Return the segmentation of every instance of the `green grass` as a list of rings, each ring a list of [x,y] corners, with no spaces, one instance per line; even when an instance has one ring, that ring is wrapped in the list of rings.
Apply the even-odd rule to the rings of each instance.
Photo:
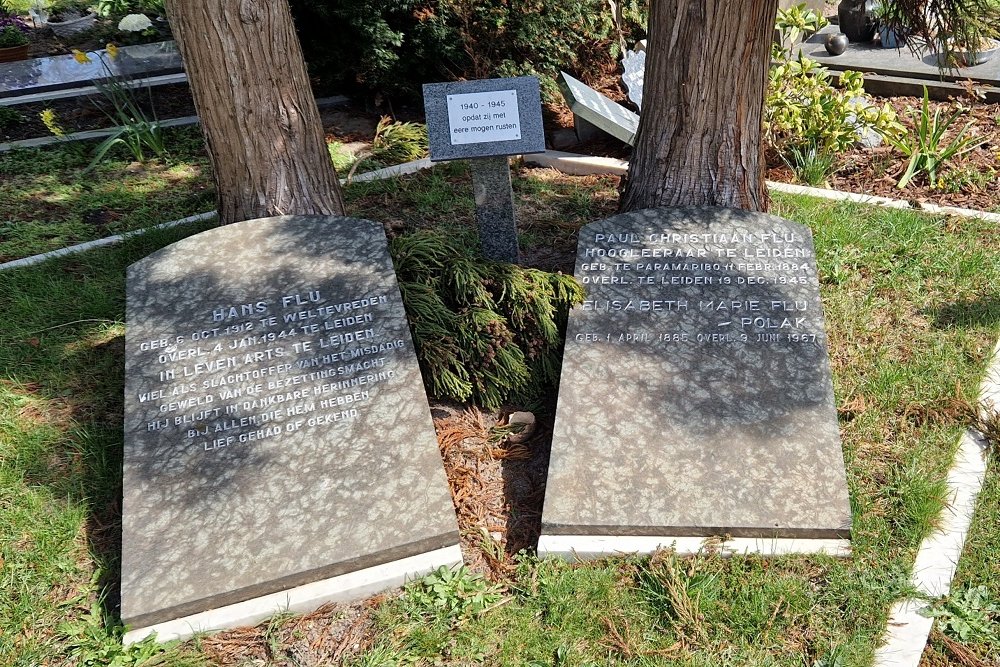
[[[4,195],[0,200],[0,263],[209,211],[214,208],[214,189],[207,157],[204,153],[198,128],[179,128],[166,131],[166,144],[171,156],[163,160],[152,160],[143,165],[132,165],[123,151],[115,150],[92,173],[83,173],[91,159],[94,142],[79,142],[38,149],[26,149],[0,154],[0,182]]]
[[[809,225],[814,232],[854,517],[853,559],[697,556],[693,558],[613,559],[581,566],[523,557],[486,612],[477,613],[461,602],[477,586],[451,583],[457,613],[442,613],[416,586],[379,604],[370,647],[347,664],[630,665],[844,667],[869,664],[892,602],[906,593],[913,554],[942,508],[942,482],[991,349],[1000,332],[1000,239],[990,223],[775,195],[774,212]],[[123,245],[0,274],[0,664],[20,667],[43,664],[213,664],[199,640],[158,650],[145,645],[122,652],[114,612],[118,562],[121,479],[124,300],[124,269],[128,264],[199,228],[188,227],[136,237]],[[400,181],[353,185],[345,191],[350,213],[400,225],[399,230],[435,225],[474,240],[471,193],[463,167],[450,164]],[[613,211],[613,179],[576,179],[518,170],[514,188],[528,251],[542,253],[548,244],[570,248],[578,226]],[[994,460],[959,575],[959,587],[985,585],[995,601],[1000,598],[1000,489]],[[293,664],[277,632],[291,620],[278,619],[267,636],[275,664]],[[99,192],[116,188],[110,164],[89,186]],[[967,645],[984,657],[1000,650],[992,640],[975,639]],[[61,151],[52,160],[49,171],[80,167]],[[8,155],[26,167],[48,159],[43,151],[32,160]]]

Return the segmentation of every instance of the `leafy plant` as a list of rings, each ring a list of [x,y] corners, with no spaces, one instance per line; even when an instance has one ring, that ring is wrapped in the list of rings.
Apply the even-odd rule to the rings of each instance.
[[[820,14],[808,7],[806,3],[802,2],[791,6],[786,9],[778,9],[775,27],[781,35],[781,43],[789,46],[796,43],[801,36],[809,36],[827,25],[828,21]]]
[[[6,106],[0,106],[0,130],[15,126],[25,121],[25,116],[12,107]]]
[[[617,46],[617,35],[607,0],[484,0],[480,2],[460,0],[290,0],[310,72],[325,85],[340,91],[352,87],[389,95],[419,99],[421,82],[532,74],[540,76],[544,90],[555,91],[554,78],[562,68],[586,79],[598,77],[612,62]],[[638,0],[627,0],[622,4],[623,32],[631,36],[645,27],[645,20],[637,27],[636,16],[645,16]],[[329,34],[337,34],[338,40],[330,41]]]
[[[132,12],[136,3],[131,0],[99,0],[96,4],[96,9],[98,14],[103,17],[116,16],[123,16]]]
[[[916,122],[916,133],[902,136],[892,133],[883,134],[887,141],[909,158],[909,162],[896,187],[904,189],[915,176],[927,172],[931,187],[939,187],[937,171],[945,163],[974,149],[985,142],[985,138],[965,135],[974,122],[967,123],[946,145],[944,136],[957,118],[962,114],[962,110],[956,110],[942,122],[940,108],[930,115],[928,89],[924,87],[923,101],[919,117],[915,118]]]
[[[350,169],[355,162],[355,156],[345,149],[344,145],[338,141],[332,141],[327,144],[328,151],[333,165],[336,172],[340,174]]]
[[[406,597],[418,613],[431,616],[443,616],[454,621],[478,615],[501,600],[500,588],[487,582],[481,575],[473,573],[464,566],[455,567],[441,566],[436,570],[406,587]]]
[[[798,58],[784,60],[771,68],[764,115],[765,141],[780,154],[790,156],[792,148],[801,151],[814,147],[821,154],[836,154],[852,146],[865,133],[875,131],[884,136],[895,136],[904,131],[894,111],[888,103],[878,108],[864,103],[863,75],[859,72],[847,71],[841,74],[839,88],[833,85],[831,73],[824,67],[800,54]]]
[[[484,260],[462,239],[427,232],[420,232],[393,238],[390,248],[410,322],[418,358],[428,390],[434,396],[464,402],[470,400],[491,410],[516,397],[528,398],[538,394],[543,387],[557,382],[561,361],[562,337],[559,330],[564,327],[569,308],[583,299],[583,290],[573,277]]]
[[[990,598],[989,592],[986,586],[981,585],[967,588],[921,611],[922,615],[936,618],[943,633],[962,642],[974,641],[980,642],[989,641],[1000,641],[1000,605]]]
[[[390,164],[396,164],[415,160],[426,156],[428,152],[428,133],[426,125],[417,123],[393,121],[389,116],[383,116],[377,126],[373,143],[373,156],[376,160]]]
[[[788,146],[788,150],[779,156],[793,172],[797,180],[812,186],[817,186],[823,184],[829,175],[835,171],[836,158],[832,153],[814,145],[796,146]]]
[[[107,76],[103,81],[93,80],[93,84],[111,106],[111,111],[101,105],[96,105],[114,125],[112,134],[99,144],[92,160],[86,171],[90,171],[100,163],[111,149],[117,145],[125,146],[137,161],[144,162],[148,151],[159,157],[167,153],[164,135],[160,125],[155,118],[149,119],[137,100],[133,87],[122,76],[113,74],[103,55],[99,55],[104,70]],[[118,51],[110,44],[107,50],[110,58]],[[91,61],[88,55],[76,52],[85,61]],[[153,103],[151,89],[147,86],[151,108]]]
[[[27,14],[30,11],[40,11],[48,9],[51,4],[50,0],[0,0],[0,7],[8,12],[21,15]]]
[[[0,48],[9,48],[22,46],[31,42],[28,36],[28,27],[19,19],[15,17],[0,17]]]

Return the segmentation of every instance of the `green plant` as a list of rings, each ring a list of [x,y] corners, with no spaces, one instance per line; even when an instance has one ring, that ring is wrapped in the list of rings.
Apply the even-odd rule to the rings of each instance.
[[[428,134],[426,125],[418,123],[393,121],[389,116],[383,116],[377,126],[373,143],[373,159],[389,164],[395,164],[415,160],[426,156],[428,152]]]
[[[942,189],[950,193],[957,193],[965,190],[984,191],[995,183],[998,175],[997,170],[992,167],[981,169],[974,166],[963,166],[948,170],[941,178],[939,184]]]
[[[338,174],[343,173],[350,169],[355,162],[355,156],[345,149],[344,145],[338,141],[332,141],[327,144],[328,151],[335,170]]]
[[[102,53],[99,57],[107,77],[102,81],[94,80],[93,84],[111,106],[110,110],[99,104],[97,106],[114,125],[113,132],[95,149],[94,156],[86,171],[90,171],[100,163],[111,149],[117,145],[125,146],[137,161],[145,162],[148,151],[159,157],[166,154],[166,145],[162,128],[155,118],[150,120],[137,100],[133,86],[120,75],[113,74]],[[146,90],[152,107],[152,90],[147,86]],[[108,46],[109,57],[113,57],[117,50]],[[83,60],[90,62],[89,56],[81,54]]]
[[[766,142],[780,154],[790,155],[792,149],[803,151],[813,147],[822,154],[835,154],[848,148],[857,142],[860,135],[875,130],[884,136],[897,136],[903,129],[892,107],[887,103],[880,107],[864,104],[864,79],[861,73],[850,71],[841,74],[839,88],[833,85],[831,73],[816,62],[801,55],[795,59],[787,59],[771,67],[765,108],[764,137]]]
[[[16,25],[7,25],[4,27],[0,28],[0,48],[11,48],[25,45],[30,42],[28,36]]]
[[[6,106],[0,106],[0,130],[15,126],[25,121],[25,116],[12,107]]]
[[[421,82],[529,74],[536,74],[543,80],[543,91],[555,92],[554,79],[562,68],[588,80],[595,78],[612,65],[619,46],[607,0],[484,0],[480,2],[458,0],[290,0],[310,72],[326,86],[344,91],[347,87],[419,100]],[[622,32],[633,37],[645,27],[643,2],[628,0],[621,5]],[[329,34],[339,36],[331,42]]]
[[[560,333],[570,307],[583,299],[583,290],[573,277],[484,260],[460,239],[427,232],[418,232],[393,239],[390,247],[425,381],[431,395],[463,402],[471,400],[488,409],[495,409],[508,399],[531,396],[558,380],[562,340]]]
[[[35,11],[46,10],[51,6],[51,0],[0,0],[0,8],[14,14],[23,15],[33,10]]]
[[[443,616],[453,621],[471,617],[480,614],[499,602],[501,598],[500,588],[489,583],[480,575],[473,573],[464,566],[453,567],[441,566],[438,569],[406,587],[406,599],[418,614],[432,616]]]
[[[797,180],[812,186],[817,186],[823,184],[829,175],[835,171],[836,158],[834,154],[815,145],[799,146],[791,145],[785,153],[781,153],[780,157],[793,172]]]
[[[989,597],[988,587],[981,585],[966,588],[922,610],[921,614],[935,618],[943,632],[947,635],[964,642],[1000,641],[1000,605]]]
[[[826,26],[828,22],[823,16],[807,6],[805,1],[791,6],[786,9],[778,9],[775,27],[780,32],[782,45],[791,45],[797,42],[801,36],[808,36]]]
[[[965,135],[974,122],[967,123],[946,145],[943,139],[954,121],[962,114],[962,110],[956,110],[942,122],[940,106],[931,116],[927,88],[924,87],[923,101],[919,117],[915,118],[916,124],[916,134],[902,135],[888,133],[884,134],[887,141],[909,158],[907,167],[896,186],[901,189],[905,188],[915,176],[927,172],[931,188],[940,186],[937,176],[938,169],[954,157],[960,156],[976,148],[985,142],[985,138]]]

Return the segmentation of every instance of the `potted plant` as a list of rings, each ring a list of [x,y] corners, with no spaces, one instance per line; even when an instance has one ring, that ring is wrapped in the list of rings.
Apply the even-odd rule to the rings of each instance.
[[[935,17],[937,58],[939,66],[947,68],[971,67],[987,61],[998,51],[998,39],[1000,32],[997,25],[1000,20],[1000,7],[986,13],[969,11],[958,9],[953,15],[946,17],[939,15]]]
[[[892,0],[883,0],[873,7],[872,15],[877,27],[880,43],[883,48],[898,48],[905,43],[908,32],[902,24]]]
[[[57,36],[64,38],[94,28],[97,16],[86,4],[73,0],[60,0],[53,4],[52,11],[48,25]]]
[[[9,62],[27,59],[30,43],[28,35],[29,29],[25,23],[16,17],[0,17],[0,62]]]

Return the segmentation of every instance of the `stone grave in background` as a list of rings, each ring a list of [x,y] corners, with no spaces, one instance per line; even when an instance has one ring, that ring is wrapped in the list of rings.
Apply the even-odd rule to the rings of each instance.
[[[425,113],[429,137],[430,160],[435,161],[470,159],[477,221],[483,254],[489,259],[514,263],[520,260],[508,156],[545,152],[539,83],[535,77],[525,77],[428,84],[423,85]]]
[[[629,145],[633,145],[639,122],[639,115],[564,72],[560,72],[560,88],[567,103],[574,115],[574,123],[579,141],[583,141],[593,137],[595,128],[608,134]]]
[[[587,290],[586,300],[570,312],[538,554],[597,556],[621,552],[651,552],[659,546],[698,549],[706,536],[733,537],[739,550],[848,552],[851,517],[811,235],[807,227],[772,216],[724,209],[684,208],[632,212],[587,225],[581,230],[575,274]]]
[[[250,220],[198,234],[156,252],[128,268],[121,610],[129,643],[155,631],[160,639],[188,636],[194,632],[255,622],[281,610],[305,611],[331,600],[367,595],[443,565],[461,562],[456,519],[405,314],[381,224],[359,219],[312,216]]]

